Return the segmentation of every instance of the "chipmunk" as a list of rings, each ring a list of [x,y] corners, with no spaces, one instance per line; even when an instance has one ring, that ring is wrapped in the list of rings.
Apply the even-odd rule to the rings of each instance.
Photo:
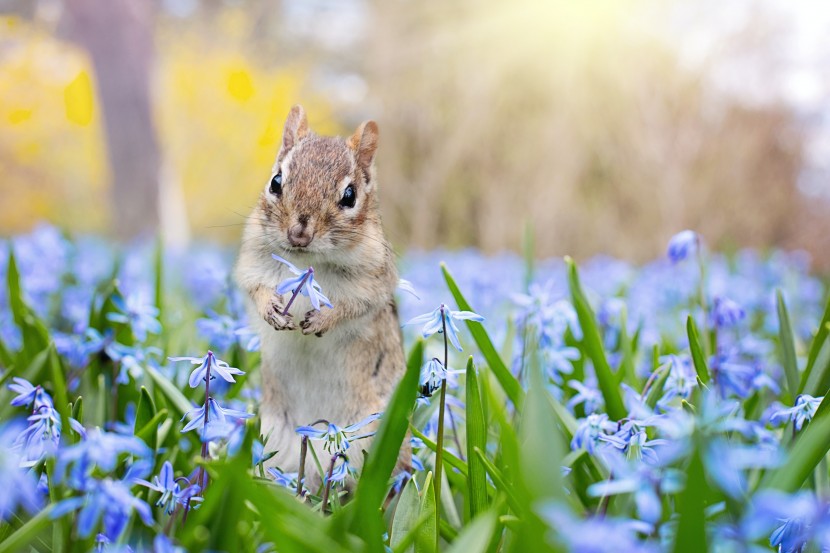
[[[310,130],[302,106],[294,106],[287,117],[280,148],[268,182],[246,224],[235,272],[236,282],[247,295],[252,324],[261,337],[262,433],[268,437],[266,451],[278,451],[268,463],[288,472],[298,471],[301,441],[294,428],[322,419],[342,427],[383,411],[406,366],[394,293],[399,281],[393,252],[384,235],[380,217],[374,163],[379,129],[374,121],[363,122],[349,139],[316,135]],[[298,295],[285,316],[283,311],[291,294],[277,295],[275,286],[293,274],[271,257],[275,253],[299,267],[314,267],[314,276],[334,306],[313,310],[307,297]],[[359,469],[369,440],[359,440],[348,449],[349,463]],[[319,485],[318,474],[309,452],[305,468],[305,476]],[[316,443],[310,442],[324,466],[328,457]],[[376,429],[377,422],[365,430]]]

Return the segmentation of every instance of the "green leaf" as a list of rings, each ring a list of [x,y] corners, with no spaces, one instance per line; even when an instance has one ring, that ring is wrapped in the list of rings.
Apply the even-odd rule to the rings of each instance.
[[[69,420],[70,414],[67,393],[67,388],[63,364],[55,348],[54,344],[49,344],[49,363],[51,370],[52,389],[55,408],[61,416],[63,428],[69,428]]]
[[[502,473],[485,455],[480,449],[475,448],[475,454],[490,475],[497,489],[505,494],[508,503],[510,507],[514,512],[519,513],[523,512],[523,507],[516,497],[514,491],[513,486],[509,484]]]
[[[383,545],[380,538],[384,531],[380,510],[387,493],[389,479],[396,465],[409,423],[409,419],[414,406],[424,349],[423,341],[419,340],[412,349],[407,364],[406,372],[398,385],[382,418],[380,426],[372,442],[355,494],[355,517],[353,521],[353,531],[364,538],[371,551],[383,552]]]
[[[47,506],[0,543],[0,553],[16,553],[24,550],[45,530],[54,523],[49,517],[54,506],[50,504]]]
[[[627,413],[620,393],[620,389],[616,378],[612,373],[606,357],[602,340],[593,312],[581,286],[576,265],[572,259],[568,257],[566,261],[568,265],[569,284],[574,306],[579,320],[583,335],[582,343],[584,352],[592,361],[609,417],[614,420],[619,420],[626,417]]]
[[[537,355],[532,355],[530,361],[530,383],[521,417],[520,437],[522,441],[521,474],[530,497],[535,500],[564,499],[560,471],[549,469],[561,466],[563,451],[562,437],[558,430],[557,417],[553,409],[541,372]]]
[[[83,400],[82,396],[78,396],[78,397],[74,403],[73,401],[71,413],[72,418],[78,421],[83,425]]]
[[[777,468],[767,473],[762,485],[764,487],[779,489],[786,492],[792,492],[797,491],[830,449],[830,394],[826,394],[818,408],[811,422],[804,428],[794,442],[783,463]]]
[[[816,356],[813,366],[802,374],[802,389],[800,393],[805,393],[814,396],[824,396],[830,387],[830,340],[826,340],[820,348]]]
[[[407,483],[398,501],[393,520],[390,541],[390,546],[394,549],[398,549],[401,545],[406,537],[410,535],[412,531],[416,526],[420,515],[420,500],[418,491],[414,479],[410,479]],[[414,547],[407,549],[414,550]]]
[[[828,299],[823,316],[819,325],[816,333],[811,344],[804,372],[802,376],[799,388],[799,394],[805,392],[805,386],[811,374],[813,369],[816,364],[820,353],[827,343],[827,339],[830,332],[830,296]]]
[[[173,383],[152,367],[148,366],[144,369],[164,395],[179,414],[183,415],[194,408],[191,403]]]
[[[158,426],[167,419],[168,414],[168,410],[163,408],[159,411],[148,421],[142,426],[135,431],[135,436],[143,440],[148,446],[154,450],[158,449]]]
[[[791,400],[795,398],[798,394],[798,389],[800,384],[796,356],[793,334],[788,311],[781,290],[776,290],[777,306],[777,311],[779,323],[779,334],[782,358],[782,363]]]
[[[145,427],[150,420],[152,420],[156,413],[156,408],[152,398],[147,390],[144,386],[141,386],[140,391],[140,395],[134,421],[134,433],[137,434],[139,430]]]
[[[487,509],[489,505],[488,499],[486,473],[484,466],[479,457],[473,453],[476,448],[482,451],[486,451],[486,444],[487,432],[477,378],[472,356],[469,356],[466,371],[466,430],[468,466],[469,472],[467,481],[469,493],[470,518],[474,519],[479,513]]]
[[[449,553],[482,553],[486,552],[497,526],[497,515],[494,511],[489,511],[476,518],[473,522],[465,527],[446,551]]]
[[[489,367],[508,397],[518,409],[524,397],[524,393],[518,381],[513,375],[500,357],[484,327],[478,323],[465,321],[468,328]],[[452,295],[461,310],[473,311],[473,309],[462,294],[446,265],[442,262],[441,267],[445,280]]]
[[[679,518],[673,552],[682,553],[690,551],[704,553],[708,550],[708,546],[705,525],[705,499],[708,487],[705,476],[699,445],[695,446],[687,472],[687,479],[685,487],[679,496],[677,510]]]
[[[434,487],[434,481],[429,473],[422,493],[420,515],[428,520],[422,527],[416,540],[415,547],[416,553],[436,553],[438,536],[436,502]]]
[[[706,362],[705,356],[701,347],[699,333],[694,320],[690,314],[687,319],[687,333],[693,364],[700,380],[705,384],[709,384],[709,371]]]
[[[7,268],[8,299],[14,322],[21,331],[23,346],[19,354],[17,365],[27,365],[39,353],[45,350],[50,342],[49,334],[46,327],[24,300],[17,263],[11,247],[10,246]]]

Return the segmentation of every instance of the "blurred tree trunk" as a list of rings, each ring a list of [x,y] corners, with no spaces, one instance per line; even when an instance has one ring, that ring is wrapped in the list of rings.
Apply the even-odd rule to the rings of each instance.
[[[151,105],[151,82],[154,58],[153,31],[154,1],[146,0],[65,0],[69,35],[88,51],[94,68],[107,139],[107,149],[112,181],[113,227],[117,236],[123,239],[129,239],[141,233],[157,231],[159,220],[160,154]]]

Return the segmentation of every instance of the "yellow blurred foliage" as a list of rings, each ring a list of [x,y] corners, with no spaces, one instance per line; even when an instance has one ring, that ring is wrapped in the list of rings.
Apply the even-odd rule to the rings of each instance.
[[[308,111],[312,128],[319,133],[339,133],[327,103],[305,93],[306,67],[273,67],[254,62],[241,45],[252,23],[236,9],[208,39],[195,33],[160,29],[157,36],[155,81],[152,85],[156,127],[163,154],[165,174],[172,175],[184,191],[189,222],[196,238],[235,239],[243,220],[269,176],[281,135],[283,122],[292,104],[303,103]],[[83,50],[55,38],[46,30],[28,22],[5,18],[0,57],[0,174],[0,235],[27,230],[37,219],[46,219],[77,230],[104,231],[110,218],[107,193],[108,177],[105,137],[94,85],[94,73]]]
[[[90,124],[92,120],[94,100],[91,80],[87,71],[81,71],[76,78],[72,80],[66,88],[64,94],[66,109],[66,116],[69,121],[82,126],[86,126]]]

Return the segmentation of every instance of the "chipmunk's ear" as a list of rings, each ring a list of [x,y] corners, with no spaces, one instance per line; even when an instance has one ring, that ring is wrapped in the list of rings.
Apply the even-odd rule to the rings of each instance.
[[[359,167],[368,173],[372,165],[377,148],[378,138],[378,125],[373,121],[368,121],[361,124],[349,140],[349,146],[354,151],[356,160]]]
[[[304,109],[299,105],[294,105],[290,111],[285,124],[282,142],[282,153],[285,154],[297,144],[308,132],[308,125],[306,115]]]

